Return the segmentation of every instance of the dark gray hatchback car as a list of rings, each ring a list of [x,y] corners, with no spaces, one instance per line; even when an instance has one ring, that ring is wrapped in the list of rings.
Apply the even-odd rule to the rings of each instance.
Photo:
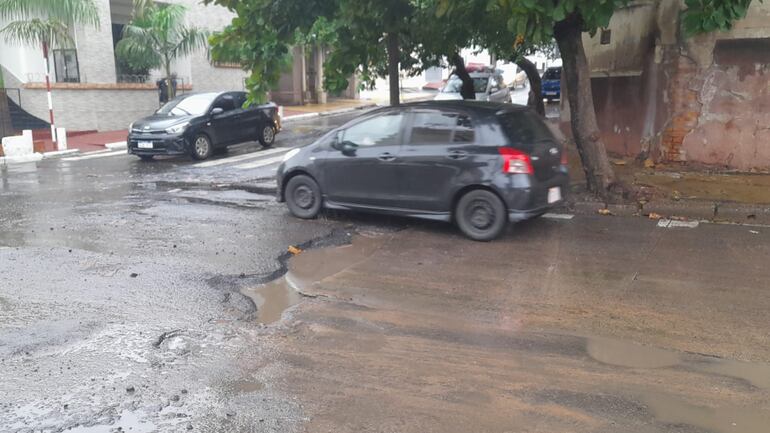
[[[463,233],[474,240],[486,241],[498,237],[507,224],[539,216],[563,201],[569,183],[564,149],[541,118],[528,108],[509,104],[467,101],[430,101],[380,109],[368,113],[330,132],[311,145],[288,152],[277,173],[278,200],[286,202],[292,214],[300,218],[313,218],[324,208],[381,212],[457,223]]]

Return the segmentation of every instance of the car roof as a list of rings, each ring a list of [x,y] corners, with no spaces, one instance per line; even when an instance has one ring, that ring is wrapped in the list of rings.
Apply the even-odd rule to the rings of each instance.
[[[521,112],[531,110],[526,106],[516,104],[495,102],[468,100],[432,100],[430,101],[425,101],[405,103],[395,107],[384,107],[380,110],[376,110],[371,114],[399,109],[404,110],[412,108],[457,110],[462,111],[469,112],[478,116],[490,116],[499,114],[502,112]]]

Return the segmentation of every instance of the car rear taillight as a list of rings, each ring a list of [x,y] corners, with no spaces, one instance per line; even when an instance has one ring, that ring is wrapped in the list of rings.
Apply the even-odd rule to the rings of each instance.
[[[507,147],[500,147],[498,150],[504,161],[503,168],[503,172],[509,174],[534,174],[530,156],[519,150]]]
[[[565,146],[562,150],[560,164],[563,166],[567,166],[568,164],[568,159],[567,150]]]

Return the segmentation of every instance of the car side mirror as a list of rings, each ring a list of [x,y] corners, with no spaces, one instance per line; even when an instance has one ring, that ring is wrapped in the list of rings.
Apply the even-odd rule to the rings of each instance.
[[[218,115],[223,113],[225,111],[220,107],[216,107],[212,109],[210,114],[213,116]]]

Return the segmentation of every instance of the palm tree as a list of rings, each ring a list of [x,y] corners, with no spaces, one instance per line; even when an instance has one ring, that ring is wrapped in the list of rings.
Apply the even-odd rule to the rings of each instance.
[[[56,141],[53,107],[51,102],[48,54],[49,48],[60,46],[74,46],[71,35],[75,25],[99,26],[98,8],[93,0],[0,0],[0,19],[11,21],[0,33],[9,43],[16,43],[22,45],[38,45],[42,47],[45,64],[46,82],[48,95],[52,140]]]
[[[172,76],[171,64],[173,60],[191,54],[197,50],[206,46],[208,35],[205,30],[191,26],[187,26],[184,21],[186,10],[184,6],[175,4],[161,5],[149,0],[136,0],[132,21],[123,28],[123,36],[116,46],[116,55],[130,65],[138,67],[148,65],[153,68],[162,69],[167,81],[170,97],[174,96],[174,87],[171,82]]]

